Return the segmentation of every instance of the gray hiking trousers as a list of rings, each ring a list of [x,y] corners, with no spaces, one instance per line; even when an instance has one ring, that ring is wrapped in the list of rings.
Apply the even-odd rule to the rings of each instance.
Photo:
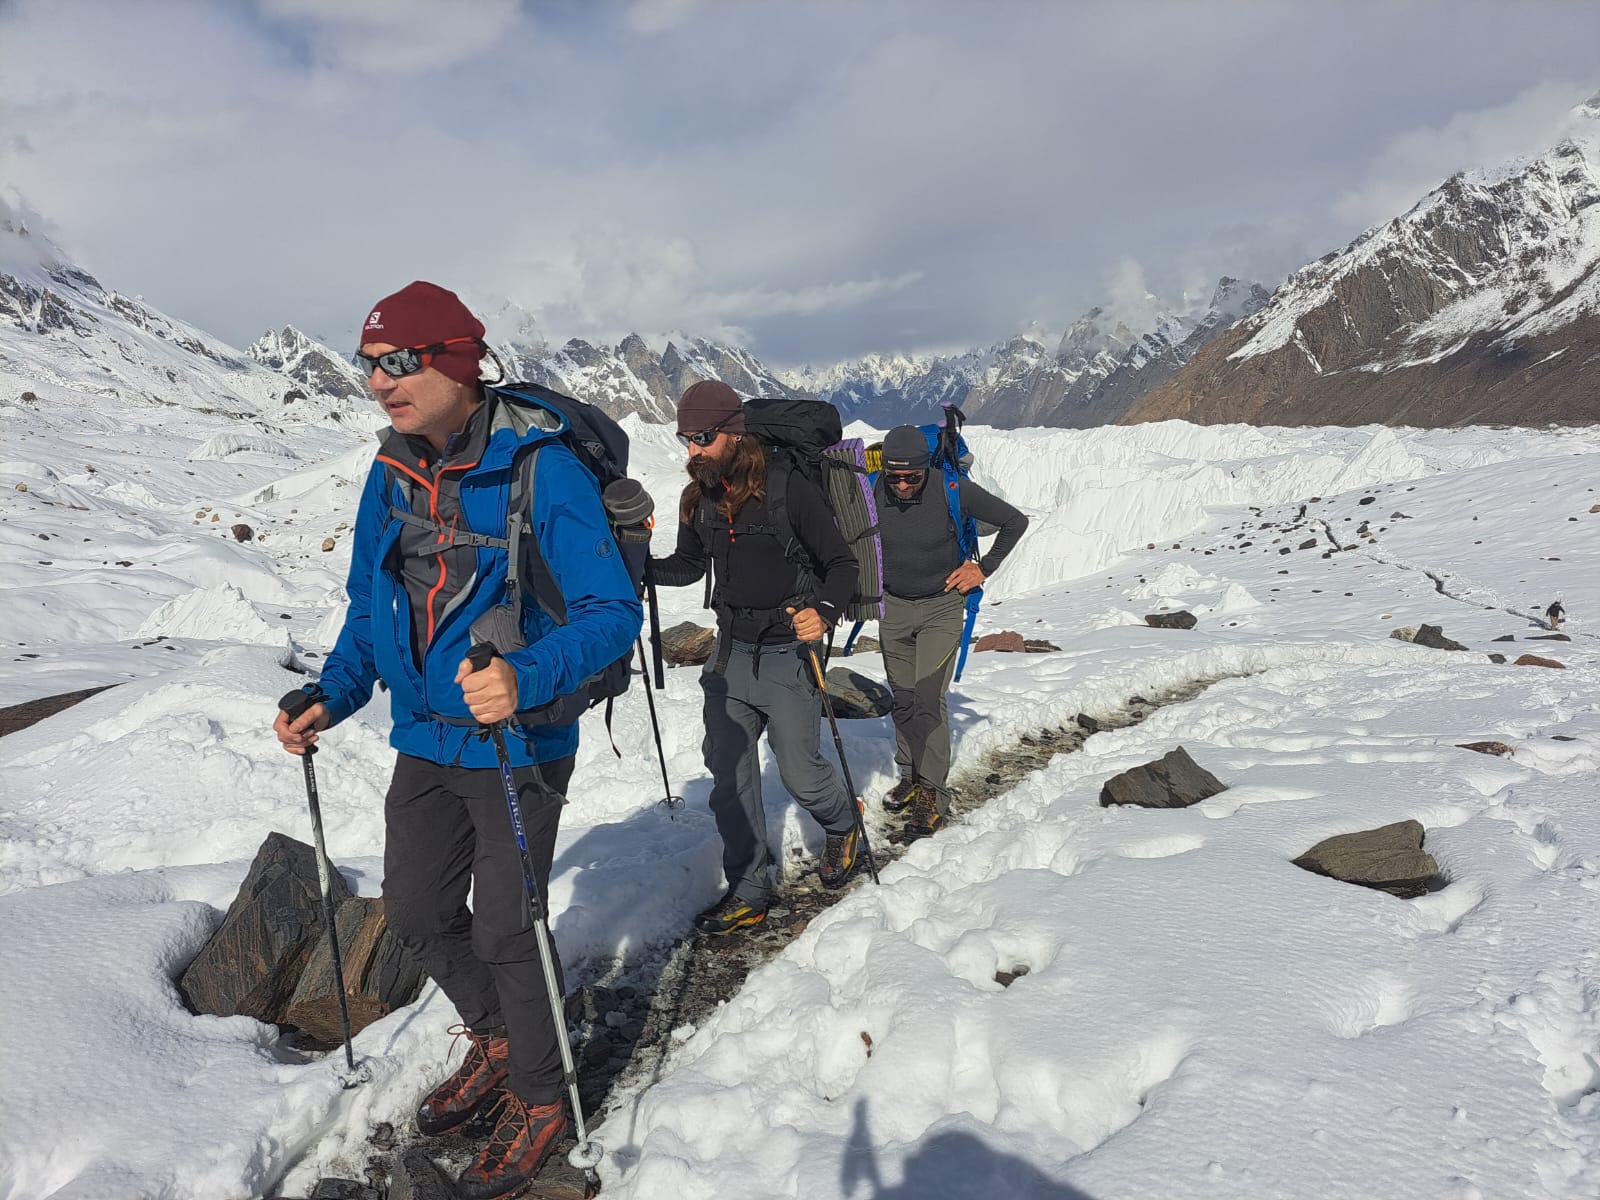
[[[907,600],[886,593],[879,637],[888,681],[893,694],[892,714],[896,737],[896,761],[902,775],[939,790],[946,786],[951,763],[951,740],[946,699],[956,665],[965,618],[965,597],[955,590],[923,599]]]
[[[723,866],[729,889],[746,902],[765,908],[779,881],[768,839],[761,789],[760,735],[765,730],[785,787],[830,835],[843,835],[855,826],[853,803],[836,770],[820,753],[821,700],[804,649],[794,644],[762,647],[734,640],[724,672],[714,671],[715,658],[703,669],[700,680],[704,693],[704,760],[713,780],[709,803],[723,842]]]

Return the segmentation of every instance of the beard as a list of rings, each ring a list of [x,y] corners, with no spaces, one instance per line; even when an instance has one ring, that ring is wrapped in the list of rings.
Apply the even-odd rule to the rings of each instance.
[[[724,448],[722,453],[714,457],[710,455],[696,455],[688,460],[685,467],[687,474],[704,489],[720,487],[730,464],[733,452],[731,446]]]

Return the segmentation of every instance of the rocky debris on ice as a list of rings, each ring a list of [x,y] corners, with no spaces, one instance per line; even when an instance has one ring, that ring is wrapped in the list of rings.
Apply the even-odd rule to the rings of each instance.
[[[1226,790],[1227,786],[1195,762],[1181,746],[1161,758],[1126,771],[1108,780],[1100,793],[1101,806],[1128,805],[1150,808],[1176,808],[1187,807]]]

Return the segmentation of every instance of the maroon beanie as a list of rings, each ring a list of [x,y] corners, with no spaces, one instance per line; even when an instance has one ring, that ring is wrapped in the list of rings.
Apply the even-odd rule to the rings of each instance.
[[[479,363],[483,355],[485,327],[467,308],[455,293],[429,282],[415,281],[374,305],[360,333],[360,345],[383,343],[402,348],[415,348],[462,339],[472,339],[472,343],[460,342],[433,356],[430,366],[463,385],[476,383],[480,377]]]
[[[715,428],[723,432],[742,433],[746,430],[742,405],[738,395],[728,384],[715,380],[702,380],[692,385],[684,393],[677,407],[677,428],[679,432],[690,433],[707,431]]]

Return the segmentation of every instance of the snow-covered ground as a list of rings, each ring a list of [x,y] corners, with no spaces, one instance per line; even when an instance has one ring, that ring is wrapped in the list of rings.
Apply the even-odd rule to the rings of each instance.
[[[1600,652],[1600,432],[1203,429],[1174,423],[1086,432],[970,429],[982,479],[1031,512],[1035,525],[994,585],[980,627],[1049,638],[1055,655],[974,655],[952,699],[960,769],[1024,734],[1192,679],[1221,681],[1132,728],[1099,734],[857,888],[683,1042],[657,1084],[618,1107],[601,1127],[605,1195],[756,1197],[1591,1197],[1600,1191],[1600,850]],[[0,743],[0,1197],[98,1200],[303,1194],[319,1174],[356,1174],[374,1122],[403,1121],[443,1068],[453,1014],[436,990],[357,1037],[374,1081],[343,1092],[330,1063],[285,1063],[268,1026],[187,1014],[172,981],[209,934],[269,830],[310,836],[299,770],[269,733],[275,699],[315,667],[334,634],[356,490],[375,442],[350,429],[305,427],[265,440],[225,417],[165,407],[119,408],[48,385],[28,404],[0,397],[0,678],[10,702],[120,683]],[[693,672],[679,671],[660,701],[669,771],[689,807],[665,816],[642,696],[618,707],[619,763],[598,734],[585,740],[555,862],[555,937],[575,969],[679,936],[720,887]],[[379,893],[388,721],[381,701],[326,738],[317,764],[330,851],[358,893]],[[1422,822],[1449,886],[1412,902],[1309,875],[1289,862],[1322,837],[1408,818]],[[1230,788],[1187,811],[1101,809],[1104,779],[1181,744]],[[634,426],[636,464],[663,507],[658,550],[670,545],[681,455],[667,428]],[[856,781],[874,798],[893,780],[886,722],[845,726]],[[787,851],[819,843],[770,774],[768,796]],[[1451,654],[1389,639],[1391,628],[1429,622],[1472,649]],[[1532,641],[1535,613],[1560,596],[1572,642]],[[1200,617],[1192,631],[1148,629],[1141,614],[1183,605]],[[664,620],[700,619],[698,588],[666,594]],[[1565,670],[1490,664],[1487,651],[1548,654]],[[1514,746],[1507,760],[1456,748],[1486,737]],[[267,537],[235,542],[236,522]]]

